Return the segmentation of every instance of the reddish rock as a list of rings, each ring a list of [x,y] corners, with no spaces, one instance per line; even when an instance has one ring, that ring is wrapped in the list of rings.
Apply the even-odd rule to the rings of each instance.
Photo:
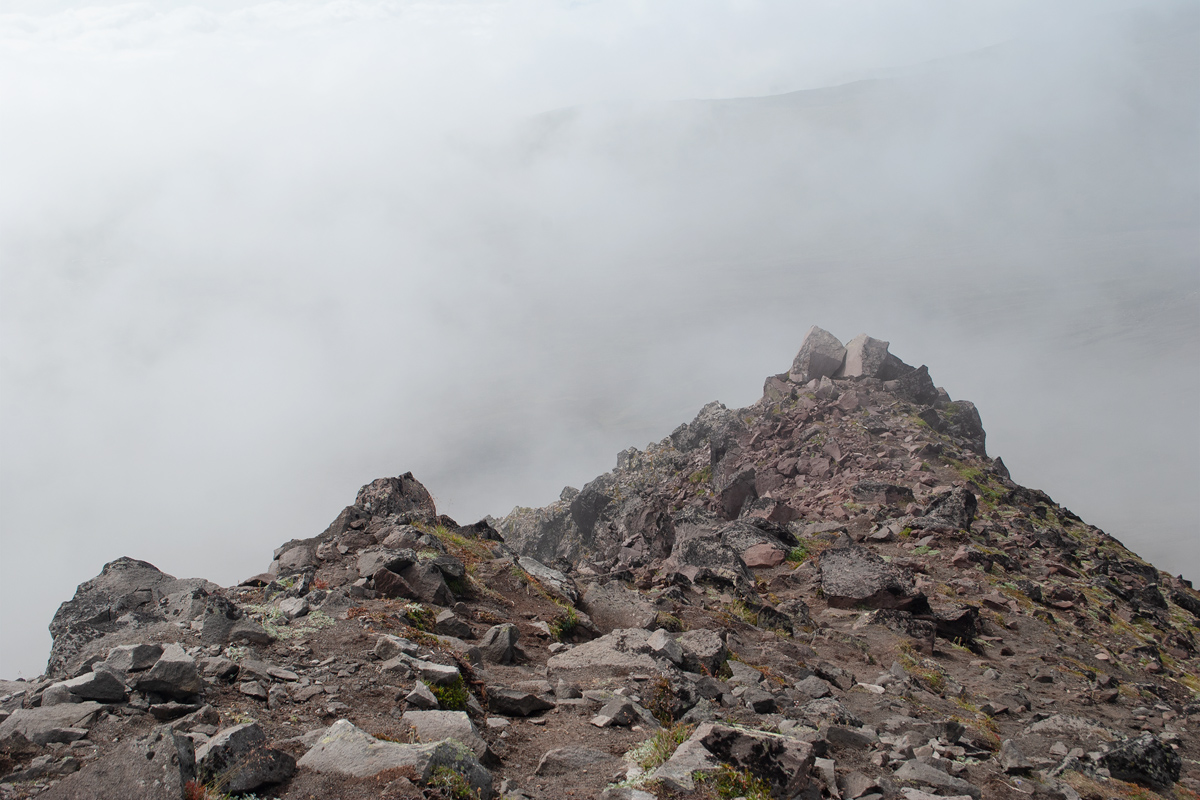
[[[747,567],[754,568],[768,568],[777,566],[785,560],[786,554],[778,548],[768,543],[761,543],[752,546],[745,550],[742,557]]]

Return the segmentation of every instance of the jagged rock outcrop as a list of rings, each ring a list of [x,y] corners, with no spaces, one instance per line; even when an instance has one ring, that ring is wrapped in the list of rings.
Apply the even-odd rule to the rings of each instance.
[[[1000,460],[988,457],[977,408],[935,387],[925,366],[913,369],[865,334],[843,346],[829,333],[813,328],[789,371],[767,379],[762,400],[743,410],[712,403],[661,441],[619,453],[615,468],[548,506],[463,526],[437,511],[430,494],[410,473],[367,483],[322,533],[278,547],[269,570],[233,588],[176,579],[132,558],[112,562],[59,610],[46,678],[0,682],[0,798],[138,796],[124,787],[130,776],[155,797],[218,791],[261,792],[287,800],[494,796],[540,800],[567,796],[621,798],[744,796],[860,799],[1182,797],[1199,790],[1200,596],[1187,581],[1161,572],[1039,490],[1018,486]]]

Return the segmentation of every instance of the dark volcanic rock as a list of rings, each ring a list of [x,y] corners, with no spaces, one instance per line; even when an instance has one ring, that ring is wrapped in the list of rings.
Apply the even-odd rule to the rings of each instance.
[[[864,607],[869,608],[889,608],[913,611],[927,611],[928,607],[924,594],[914,592],[912,576],[907,572],[888,564],[872,551],[858,546],[825,550],[820,557],[821,586],[826,600],[831,606],[842,608]]]
[[[1182,763],[1180,756],[1169,746],[1159,741],[1151,734],[1147,733],[1103,755],[1100,760],[1101,765],[1107,768],[1113,778],[1139,783],[1155,789],[1168,789],[1179,779]]]
[[[929,505],[924,515],[911,521],[911,525],[916,528],[935,529],[968,530],[976,512],[978,503],[974,495],[967,488],[957,487],[948,492],[941,494]]]
[[[193,744],[189,737],[174,733],[169,726],[160,726],[144,737],[120,747],[103,759],[91,763],[38,796],[47,800],[180,800],[185,797],[184,786],[196,777]]]
[[[429,492],[409,471],[397,477],[377,479],[361,488],[354,503],[373,516],[382,516],[420,512],[432,517],[437,515],[435,504]]]

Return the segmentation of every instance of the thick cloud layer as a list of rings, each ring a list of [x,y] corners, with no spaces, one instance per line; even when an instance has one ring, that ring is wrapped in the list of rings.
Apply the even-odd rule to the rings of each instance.
[[[785,369],[811,323],[845,337],[868,331],[982,411],[992,453],[1002,455],[1018,481],[1039,487],[1166,569],[1197,578],[1200,469],[1200,207],[1196,4],[879,3],[852,14],[839,3],[686,3],[30,3],[0,17],[0,618],[0,675],[37,675],[48,649],[47,621],[73,588],[120,554],[143,558],[172,573],[231,583],[264,568],[276,544],[319,531],[370,478],[413,470],[448,513],[464,521],[544,502],[610,468],[618,450],[662,437],[706,402],[753,403],[765,376]]]

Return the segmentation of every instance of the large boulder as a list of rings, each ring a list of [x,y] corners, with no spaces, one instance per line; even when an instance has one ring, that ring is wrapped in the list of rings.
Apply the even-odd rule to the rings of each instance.
[[[886,562],[871,550],[853,544],[853,546],[825,550],[820,556],[821,587],[826,601],[830,606],[841,608],[865,607],[870,609],[893,608],[919,613],[929,610],[925,595],[915,592],[911,574]]]
[[[930,529],[969,530],[978,506],[978,502],[973,493],[964,487],[956,487],[947,492],[937,495],[927,508],[924,515],[911,520],[910,525],[915,528]]]
[[[469,747],[481,761],[489,760],[495,757],[490,753],[487,744],[464,711],[429,710],[409,710],[404,712],[401,721],[409,725],[415,733],[417,740],[422,743],[431,743],[449,739],[455,740]]]
[[[231,793],[249,792],[263,786],[285,781],[295,773],[296,763],[293,757],[281,751],[268,748],[266,735],[257,723],[244,723],[220,731],[196,752],[197,771],[202,782],[218,785],[225,791]]]
[[[60,605],[49,626],[53,641],[45,675],[52,678],[68,677],[77,672],[84,659],[90,655],[103,654],[113,645],[124,644],[158,630],[178,631],[172,623],[189,621],[203,612],[203,606],[196,607],[197,597],[219,589],[216,585],[199,579],[177,579],[147,562],[123,557],[104,565],[100,575],[79,585],[73,598]]]
[[[34,708],[16,708],[7,719],[0,722],[0,746],[22,739],[37,745],[44,745],[54,742],[66,743],[83,738],[103,707],[100,703],[87,701],[78,703],[66,703]]]
[[[926,365],[922,366],[904,373],[893,380],[887,382],[886,386],[902,398],[910,402],[922,405],[931,405],[939,399],[939,394],[930,377]]]
[[[830,333],[814,325],[809,329],[793,362],[789,375],[792,380],[798,383],[806,383],[815,378],[834,376],[841,368],[846,354],[846,349],[839,340]]]
[[[1182,765],[1181,757],[1169,746],[1156,739],[1153,734],[1147,733],[1140,737],[1127,742],[1104,754],[1100,760],[1101,765],[1108,769],[1113,778],[1139,783],[1158,790],[1168,790],[1179,779]]]
[[[343,718],[330,726],[311,749],[297,762],[300,767],[319,773],[329,773],[362,778],[374,776],[387,770],[410,768],[421,782],[428,782],[438,768],[443,767],[464,777],[482,800],[489,800],[493,795],[491,774],[465,745],[451,739],[428,744],[406,744],[377,739]]]
[[[428,491],[409,471],[397,477],[376,479],[359,490],[354,504],[373,516],[387,516],[393,514],[409,514],[415,511],[432,517],[437,515],[434,500]]]
[[[583,604],[592,620],[601,630],[606,632],[622,628],[651,628],[657,619],[657,608],[649,601],[636,591],[617,581],[612,581],[604,584],[596,584],[589,587],[583,596]]]
[[[139,690],[182,699],[190,698],[200,693],[203,689],[203,684],[194,658],[186,653],[179,644],[170,644],[165,647],[161,656],[150,669],[140,674],[136,680],[136,685]]]
[[[617,629],[611,633],[551,657],[547,662],[547,667],[554,673],[580,673],[599,676],[621,676],[636,672],[654,670],[656,665],[649,644],[650,633],[643,628]]]
[[[888,352],[889,342],[875,339],[865,334],[860,334],[845,345],[845,358],[841,370],[837,373],[837,377],[869,377],[887,381],[891,380],[912,369],[895,356]]]
[[[196,779],[193,741],[185,735],[176,733],[168,726],[159,726],[145,736],[119,746],[115,750],[63,779],[38,796],[46,800],[184,800],[186,784]]]

